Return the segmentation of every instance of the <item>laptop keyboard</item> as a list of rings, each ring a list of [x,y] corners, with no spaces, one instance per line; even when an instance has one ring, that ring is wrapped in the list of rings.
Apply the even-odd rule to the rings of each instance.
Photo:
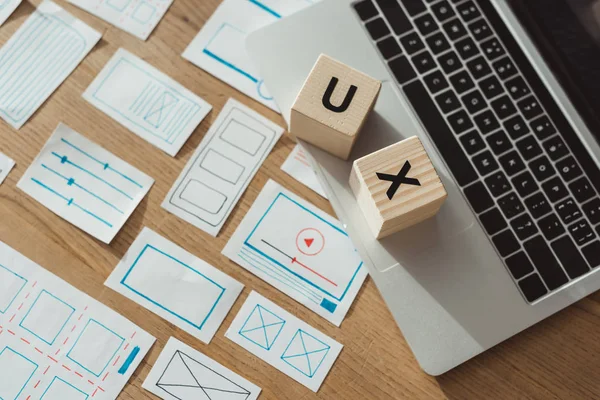
[[[489,0],[361,0],[352,5],[384,61],[424,126],[526,301],[533,303],[600,266],[600,171]]]

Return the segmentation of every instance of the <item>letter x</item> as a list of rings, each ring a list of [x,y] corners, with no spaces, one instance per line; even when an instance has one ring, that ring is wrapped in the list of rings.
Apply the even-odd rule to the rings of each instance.
[[[400,187],[402,183],[408,184],[410,185],[421,186],[419,180],[415,178],[410,178],[406,177],[407,173],[411,170],[411,165],[409,161],[406,161],[399,173],[396,176],[388,174],[380,173],[376,173],[378,178],[383,181],[388,181],[392,182],[392,183],[386,193],[389,200],[392,200],[397,191]]]

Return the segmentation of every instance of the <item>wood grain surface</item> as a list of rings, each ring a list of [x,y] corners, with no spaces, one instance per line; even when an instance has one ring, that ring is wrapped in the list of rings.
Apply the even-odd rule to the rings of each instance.
[[[368,279],[339,329],[224,257],[220,252],[268,179],[273,179],[329,213],[333,213],[329,203],[282,172],[280,166],[295,144],[288,133],[280,140],[244,194],[216,239],[161,209],[159,204],[229,97],[238,99],[277,123],[286,126],[280,116],[185,61],[180,55],[217,6],[220,0],[176,0],[146,43],[61,0],[58,4],[103,34],[102,40],[23,128],[16,131],[0,120],[0,150],[15,160],[17,165],[0,189],[0,239],[55,274],[128,318],[156,337],[157,341],[122,393],[120,399],[155,399],[140,387],[169,337],[176,337],[262,387],[261,399],[301,400],[308,399],[376,400],[395,399],[600,399],[600,294],[595,294],[440,377],[432,378],[421,371],[373,282]],[[59,122],[63,122],[116,155],[153,177],[157,182],[110,245],[105,245],[61,219],[16,188],[17,182]],[[133,302],[105,287],[103,283],[143,227],[147,226],[246,285],[242,294],[210,344],[206,345]],[[124,47],[164,72],[213,105],[214,109],[196,130],[177,156],[172,158],[129,131],[83,100],[82,93],[119,47]],[[225,338],[224,334],[249,292],[255,289],[290,312],[342,343],[345,347],[319,392],[314,393]],[[0,46],[6,41],[32,12],[37,1],[25,0],[0,30]]]

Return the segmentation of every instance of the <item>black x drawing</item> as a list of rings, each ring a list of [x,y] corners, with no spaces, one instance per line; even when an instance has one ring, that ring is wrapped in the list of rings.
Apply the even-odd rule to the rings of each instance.
[[[388,181],[392,182],[392,183],[386,193],[388,198],[392,200],[395,194],[401,185],[403,183],[417,186],[421,186],[419,180],[415,178],[410,178],[406,177],[407,173],[411,170],[411,165],[409,161],[406,161],[399,173],[396,176],[388,174],[380,173],[376,173],[378,178],[383,181]]]

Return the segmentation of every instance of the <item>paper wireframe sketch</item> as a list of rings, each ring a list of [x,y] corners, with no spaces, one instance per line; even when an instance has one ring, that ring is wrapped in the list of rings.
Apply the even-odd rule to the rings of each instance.
[[[227,331],[225,336],[242,347],[313,391],[317,392],[341,351],[343,346],[337,342],[286,311],[254,291],[249,296]]]
[[[106,243],[110,243],[154,183],[153,179],[118,158],[65,125],[60,124],[17,184],[19,188],[52,211],[89,234]]]
[[[171,336],[141,387],[166,400],[196,400],[200,399],[229,400],[256,400],[261,392],[260,388],[212,359]]]
[[[154,342],[154,337],[107,307],[83,293],[36,264],[0,241],[0,377],[0,398],[5,400],[26,399],[65,400],[111,400],[117,397]]]
[[[218,329],[243,288],[242,284],[200,259],[154,232],[148,228],[144,228],[104,284],[122,294],[204,342],[209,343]]]
[[[0,184],[2,184],[14,166],[15,164],[14,160],[13,160],[7,156],[2,153],[0,153]]]
[[[163,208],[215,237],[225,222],[231,211],[257,171],[282,134],[283,129],[235,100],[230,98],[171,189],[162,204]]]
[[[22,0],[0,0],[0,26],[5,22],[20,4]]]
[[[145,41],[163,17],[170,6],[173,0],[67,0],[71,3],[117,27]]]
[[[53,2],[47,0],[40,5],[0,50],[0,116],[15,129],[19,129],[55,90],[71,73],[100,39],[100,34],[72,16]]]
[[[245,41],[248,34],[281,18],[291,14],[316,2],[318,0],[224,0],[183,53],[184,58],[247,95],[276,111],[279,111],[272,97],[265,87],[262,80],[246,52]]]
[[[136,134],[174,157],[199,124],[211,110],[212,106],[174,80],[136,56],[123,49],[119,49],[87,89],[83,96],[86,100]]]
[[[282,170],[295,179],[326,199],[328,198],[322,187],[318,179],[316,174],[309,163],[306,153],[300,144],[297,144],[292,151],[281,167]]]
[[[340,222],[282,187],[273,181],[269,180],[221,253],[339,327],[368,274],[367,270]]]

